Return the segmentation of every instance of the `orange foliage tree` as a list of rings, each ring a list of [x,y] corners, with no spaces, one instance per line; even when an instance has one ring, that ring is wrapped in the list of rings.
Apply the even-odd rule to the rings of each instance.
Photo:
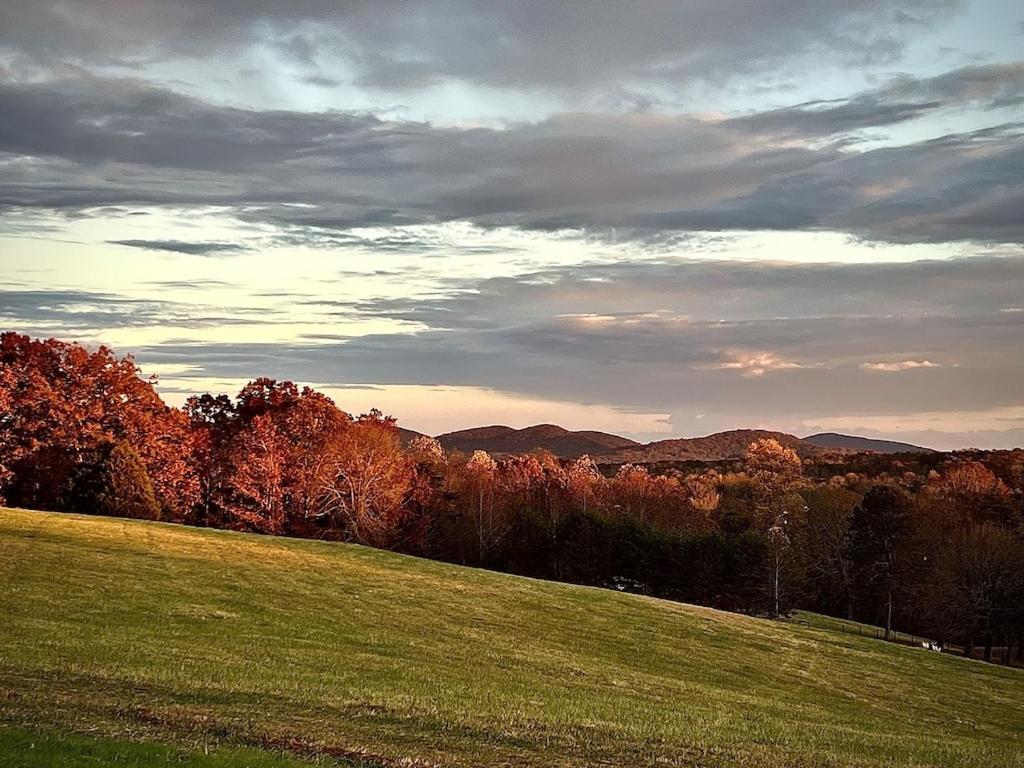
[[[320,493],[319,512],[333,528],[352,540],[373,546],[399,548],[415,545],[423,537],[426,522],[410,500],[415,478],[414,463],[402,449],[395,421],[375,410],[360,417],[329,446]]]

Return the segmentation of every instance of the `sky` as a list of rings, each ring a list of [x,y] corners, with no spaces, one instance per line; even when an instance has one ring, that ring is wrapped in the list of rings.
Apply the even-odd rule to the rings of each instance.
[[[742,428],[847,432],[947,448],[1024,446],[1024,6],[1017,0],[729,0],[540,2],[264,0],[39,0],[0,3],[0,328],[130,351],[173,405],[195,392],[233,392],[258,375],[311,383],[353,414],[378,406],[405,426],[432,434],[478,425],[550,422],[651,440]]]

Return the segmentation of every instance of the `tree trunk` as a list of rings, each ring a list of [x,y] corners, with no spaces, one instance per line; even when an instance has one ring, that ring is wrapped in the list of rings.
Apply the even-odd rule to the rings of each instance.
[[[985,637],[984,656],[984,661],[988,662],[992,662],[992,650],[993,646],[992,639],[990,635]]]
[[[774,618],[779,618],[780,614],[780,558],[777,552],[775,556],[774,581]]]
[[[891,579],[887,583],[887,612],[885,632],[885,640],[889,640],[891,635],[892,621],[892,592]]]

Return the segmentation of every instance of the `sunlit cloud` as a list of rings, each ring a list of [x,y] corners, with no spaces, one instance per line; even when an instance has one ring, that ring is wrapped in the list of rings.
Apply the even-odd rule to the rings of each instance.
[[[902,361],[880,362],[868,362],[862,363],[860,367],[866,370],[885,372],[900,372],[909,370],[933,368],[937,368],[941,365],[928,360],[904,360]]]
[[[721,361],[714,363],[695,366],[699,370],[728,370],[737,371],[741,376],[751,378],[761,377],[770,372],[815,367],[783,358],[776,353],[765,351],[726,350],[720,353]]]

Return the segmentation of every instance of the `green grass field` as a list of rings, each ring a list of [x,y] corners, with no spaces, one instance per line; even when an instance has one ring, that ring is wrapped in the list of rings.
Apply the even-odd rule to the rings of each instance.
[[[1024,765],[1024,672],[799,624],[772,622],[630,595],[511,577],[357,547],[84,516],[0,510],[0,766],[180,765],[222,768],[307,765],[724,766],[918,766],[995,768]]]
[[[818,614],[800,610],[796,610],[791,613],[787,620],[801,625],[839,632],[857,634],[867,637],[884,638],[884,627]],[[922,636],[894,630],[892,634],[892,641],[908,644],[917,644],[926,639]]]

